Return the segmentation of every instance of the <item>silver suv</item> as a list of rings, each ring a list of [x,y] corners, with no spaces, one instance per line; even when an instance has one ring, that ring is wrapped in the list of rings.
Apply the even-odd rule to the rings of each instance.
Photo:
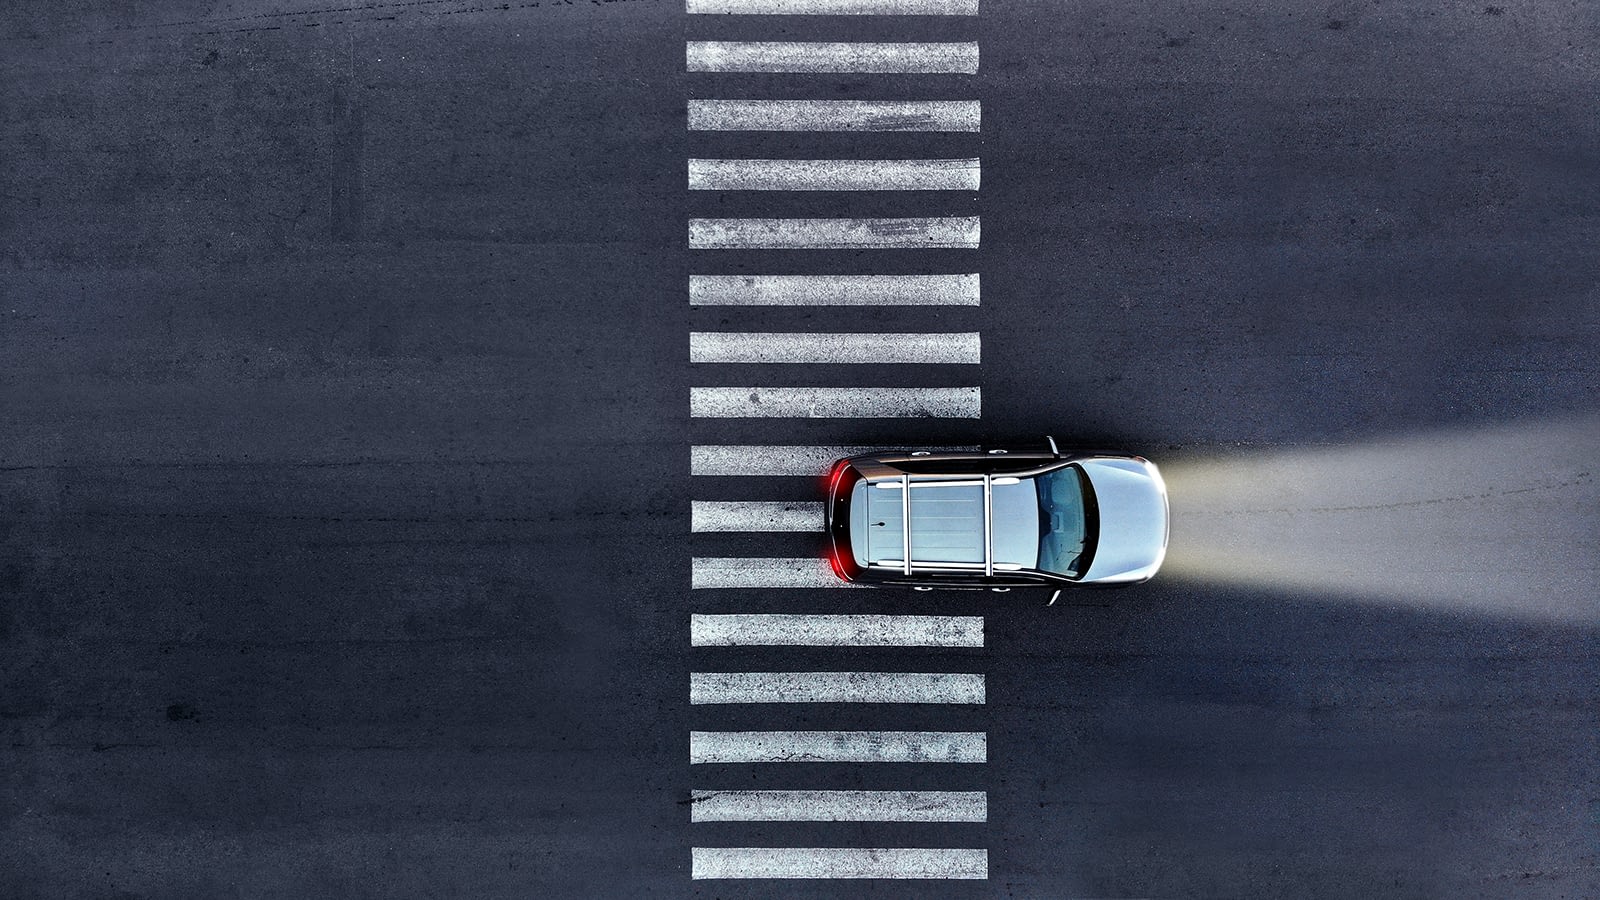
[[[836,462],[830,472],[826,507],[831,566],[840,577],[850,582],[960,588],[1059,587],[1073,585],[1119,585],[1143,582],[1155,575],[1165,555],[1170,530],[1166,487],[1156,466],[1142,457],[1104,452],[1061,453],[1051,438],[1048,452],[899,452],[850,457]]]

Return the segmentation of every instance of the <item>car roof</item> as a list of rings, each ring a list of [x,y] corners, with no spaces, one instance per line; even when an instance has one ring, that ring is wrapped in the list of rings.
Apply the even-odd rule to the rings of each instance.
[[[853,488],[862,495],[852,505],[852,550],[859,564],[911,574],[917,570],[971,571],[993,576],[996,571],[1019,571],[1037,564],[1038,505],[1032,479],[1013,475],[915,474],[900,472],[862,480]]]

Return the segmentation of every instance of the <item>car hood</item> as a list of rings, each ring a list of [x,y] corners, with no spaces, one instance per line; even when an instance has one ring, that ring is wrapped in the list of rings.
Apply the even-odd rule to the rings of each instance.
[[[1154,575],[1164,558],[1168,535],[1168,506],[1165,484],[1154,464],[1133,459],[1096,458],[1078,462],[1093,485],[1099,512],[1099,529],[1097,545],[1090,567],[1081,580],[1086,583],[1110,583],[1143,581]]]

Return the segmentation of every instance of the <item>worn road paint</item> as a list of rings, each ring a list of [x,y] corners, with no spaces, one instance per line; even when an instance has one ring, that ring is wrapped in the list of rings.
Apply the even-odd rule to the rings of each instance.
[[[798,250],[814,249],[979,249],[981,236],[980,218],[976,216],[959,217],[855,218],[695,218],[689,220],[688,241],[690,249],[709,250],[762,249]]]
[[[950,418],[975,419],[981,417],[981,388],[974,387],[868,387],[846,388],[810,387],[690,387],[690,417],[701,418]]]
[[[686,62],[688,72],[916,74],[976,74],[979,64],[979,45],[975,42],[947,43],[913,42],[785,42],[687,41]]]
[[[963,159],[689,159],[687,169],[689,190],[758,191],[975,191],[980,188],[981,166],[979,158]]]
[[[696,705],[755,703],[895,703],[918,704],[985,704],[985,677],[980,674],[954,673],[852,672],[695,672],[690,675],[690,703]]]
[[[693,879],[843,879],[986,879],[988,875],[986,849],[865,848],[809,847],[790,848],[696,847],[692,849],[691,875]]]
[[[976,273],[949,275],[690,275],[689,296],[691,306],[977,306],[980,302],[980,279]]]
[[[691,614],[691,646],[807,646],[980,648],[984,646],[984,618],[975,616],[948,616],[845,614]]]
[[[921,333],[814,333],[690,332],[690,363],[903,364],[956,364],[975,365],[981,363],[981,340],[978,332]]]
[[[981,791],[933,791],[781,790],[737,791],[695,790],[690,793],[691,822],[734,821],[855,821],[896,822],[985,822],[987,818],[987,795]]]
[[[931,16],[975,16],[979,14],[979,0],[686,0],[686,11],[690,14],[787,15],[908,15]]]
[[[819,502],[695,501],[691,502],[691,531],[696,533],[711,532],[822,532],[824,528],[823,504]]]
[[[710,558],[696,557],[691,560],[691,589],[766,588],[823,588],[860,587],[842,580],[834,574],[826,560],[810,557],[791,558],[779,557],[732,558]]]
[[[986,762],[986,732],[902,731],[692,731],[690,735],[690,764],[794,762],[894,763],[935,763],[978,764]]]
[[[693,445],[690,454],[691,475],[703,476],[824,476],[835,461],[856,455],[901,450],[954,451],[970,452],[978,449],[972,446],[892,447],[872,445]]]
[[[981,130],[981,103],[977,100],[781,100],[755,99],[694,99],[687,102],[687,128],[692,131],[852,132],[932,132],[975,133]]]

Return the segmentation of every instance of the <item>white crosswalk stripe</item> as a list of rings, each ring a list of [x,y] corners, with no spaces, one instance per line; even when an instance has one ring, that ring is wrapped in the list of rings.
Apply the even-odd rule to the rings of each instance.
[[[690,275],[689,296],[691,306],[978,306],[980,301],[980,277],[976,273],[951,275]]]
[[[784,703],[897,703],[920,704],[985,704],[985,680],[982,674],[954,673],[811,672],[739,672],[715,673],[691,672],[690,692],[691,704]]]
[[[824,387],[690,387],[690,416],[696,418],[979,418],[981,414],[981,389],[975,386],[938,388],[884,387],[832,388]]]
[[[736,791],[696,790],[691,792],[691,822],[734,821],[859,821],[882,822],[985,822],[987,818],[987,795],[980,791],[873,791],[851,790],[770,790]]]
[[[693,445],[691,449],[691,474],[699,476],[770,476],[825,475],[836,460],[857,455],[896,449],[939,451],[973,451],[977,447],[944,445],[935,447],[891,448],[874,445]]]
[[[732,732],[692,731],[690,738],[690,764],[829,762],[850,763],[931,763],[980,764],[987,761],[986,734],[982,732],[892,731],[748,731]]]
[[[696,557],[691,560],[691,589],[783,588],[836,588],[857,586],[837,578],[825,560],[808,557],[707,558]]]
[[[977,332],[924,333],[802,333],[737,332],[690,332],[690,361],[696,363],[899,364],[977,364],[981,362],[981,339]]]
[[[979,216],[954,217],[852,218],[694,218],[689,221],[688,238],[689,248],[699,250],[772,249],[784,250],[825,249],[979,249],[981,230]]]
[[[761,191],[974,191],[979,190],[981,171],[978,159],[689,159],[688,164],[688,186],[690,190]]]
[[[689,41],[686,45],[687,71],[692,72],[912,74],[976,74],[979,64],[979,48],[977,42],[957,43],[904,42],[883,43],[863,42],[791,42]]]
[[[689,413],[697,432],[747,428],[779,444],[694,444],[689,457],[695,488],[722,497],[690,500],[690,529],[697,547],[752,547],[742,552],[798,552],[826,528],[823,485],[835,460],[897,448],[854,444],[785,444],[787,439],[848,440],[865,425],[781,420],[980,419],[982,335],[970,327],[981,300],[975,253],[907,253],[981,249],[981,221],[969,204],[983,181],[976,136],[982,129],[982,106],[966,77],[980,70],[979,43],[954,39],[977,29],[912,17],[976,17],[981,0],[684,0],[687,15],[705,17],[858,16],[903,17],[899,23],[859,31],[890,40],[788,40],[793,37],[849,38],[845,20],[813,23],[828,30],[805,36],[792,21],[747,19],[693,29],[715,39],[685,41],[685,70],[733,96],[686,101],[690,142],[707,148],[684,162],[691,210],[712,215],[687,219],[688,301],[703,329],[689,334],[689,359],[702,383],[689,389]],[[916,717],[923,726],[988,702],[986,675],[960,671],[912,671],[879,648],[957,649],[968,664],[985,644],[983,617],[799,612],[690,614],[689,702],[713,729],[691,731],[688,751],[695,772],[725,772],[727,764],[809,779],[814,768],[763,765],[782,762],[864,765],[893,779],[964,773],[988,761],[987,731],[870,731],[907,720],[865,721],[863,730],[755,730],[813,724],[810,711]],[[816,790],[778,783],[766,789],[691,791],[690,819],[716,837],[745,822],[918,823],[929,833],[947,823],[985,823],[988,794],[970,790]],[[949,847],[966,841],[945,837],[930,847],[691,847],[693,879],[987,879],[987,849]],[[888,600],[902,595],[820,594],[814,590],[864,586],[839,579],[819,550],[809,556],[692,556],[690,594],[699,604],[737,606],[757,592],[761,605],[849,610],[851,599]],[[851,74],[881,96],[890,91],[949,99],[832,100],[795,95],[833,92],[830,84],[788,75]],[[754,133],[909,133],[908,137],[816,139],[794,154],[739,133]],[[816,648],[806,653],[835,658],[819,671],[789,671],[768,647]],[[913,649],[933,670],[963,668]],[[928,446],[901,450],[973,450],[969,447]],[[923,142],[915,133],[944,133],[951,136]],[[922,74],[936,76],[920,88],[907,87]],[[750,97],[769,92],[790,93],[787,99]],[[809,366],[769,372],[752,366]],[[770,420],[724,426],[722,419]],[[847,833],[820,842],[848,844]]]
[[[824,516],[823,503],[817,502],[709,501],[691,500],[691,531],[697,533],[732,532],[820,532],[824,530]]]
[[[976,100],[691,99],[687,107],[687,128],[692,131],[826,132],[979,132],[981,127],[981,102]]]
[[[987,851],[982,849],[860,848],[815,847],[784,848],[694,847],[692,851],[691,878],[696,879],[983,879],[988,878]]]
[[[976,16],[979,11],[979,0],[686,0],[686,11],[691,14],[792,15],[914,15],[937,16]]]
[[[691,614],[691,645],[698,647],[729,646],[939,647],[960,648],[984,646],[984,618],[972,616],[874,615],[870,614],[697,614]]]

